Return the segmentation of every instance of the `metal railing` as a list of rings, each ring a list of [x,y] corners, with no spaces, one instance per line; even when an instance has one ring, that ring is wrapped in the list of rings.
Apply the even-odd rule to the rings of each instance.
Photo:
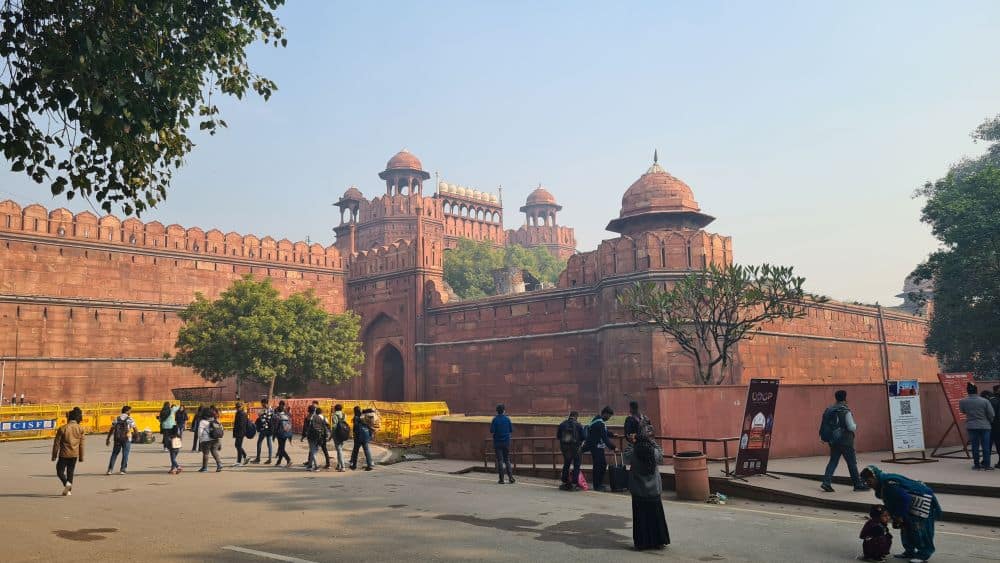
[[[561,468],[563,460],[558,440],[554,437],[512,437],[510,451],[511,464],[516,471],[520,460],[527,458],[527,462],[521,461],[522,466],[530,462],[531,469],[535,470],[540,465],[549,466],[554,470]],[[712,438],[665,436],[656,436],[655,439],[663,449],[665,459],[673,459],[678,452],[678,443],[700,443],[700,451],[706,454],[707,462],[723,462],[725,475],[731,475],[730,463],[736,460],[735,449],[730,447],[730,442],[739,442],[739,437]],[[491,461],[496,462],[496,456],[492,439],[485,439],[483,451],[484,468],[488,469]],[[624,436],[617,435],[611,438],[616,444],[619,451],[624,451]],[[718,444],[715,449],[720,451],[721,455],[709,455],[710,444]],[[665,447],[669,442],[670,448]],[[589,451],[582,454],[589,455]]]

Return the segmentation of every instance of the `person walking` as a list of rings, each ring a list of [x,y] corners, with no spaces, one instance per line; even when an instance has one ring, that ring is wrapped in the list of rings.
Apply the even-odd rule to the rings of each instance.
[[[169,451],[169,446],[168,441],[176,434],[174,430],[176,426],[176,414],[178,411],[178,406],[172,405],[168,402],[164,402],[164,405],[159,414],[158,418],[160,425],[160,431],[162,436],[164,451]]]
[[[56,463],[56,473],[64,487],[62,492],[62,496],[70,496],[72,492],[75,468],[76,464],[84,461],[84,450],[85,434],[80,424],[83,419],[83,413],[79,407],[74,407],[67,415],[67,423],[57,429],[53,442],[52,455],[52,461]]]
[[[293,437],[292,425],[290,417],[286,411],[283,400],[275,411],[272,423],[278,442],[277,458],[275,464],[276,467],[280,466],[283,458],[286,462],[286,468],[291,466],[292,463],[286,449],[286,445]]]
[[[343,444],[350,436],[350,428],[346,421],[346,417],[341,404],[336,404],[331,419],[331,426],[334,444],[337,456],[337,462],[336,471],[341,472],[345,471],[343,452]]]
[[[354,408],[353,427],[353,432],[354,442],[350,462],[350,469],[355,470],[357,465],[359,449],[363,449],[366,463],[365,470],[372,471],[373,467],[369,443],[372,434],[370,429],[364,420],[361,407],[356,405]]]
[[[199,447],[202,453],[202,465],[198,472],[207,472],[207,465],[210,454],[216,463],[216,472],[221,472],[223,468],[219,454],[221,449],[221,439],[223,436],[223,428],[221,424],[218,420],[218,411],[207,408],[202,411],[197,430]]]
[[[847,391],[838,389],[835,393],[836,404],[827,407],[823,413],[819,433],[821,439],[829,445],[830,455],[821,485],[821,489],[825,492],[834,492],[832,485],[832,477],[838,466],[841,456],[845,460],[855,491],[863,491],[869,489],[859,476],[854,445],[857,426],[847,402]]]
[[[176,436],[182,439],[184,429],[188,419],[188,414],[183,404],[179,404],[175,416],[175,420]]]
[[[512,422],[505,412],[505,406],[499,403],[496,407],[497,415],[491,420],[490,431],[493,437],[493,444],[496,456],[496,467],[499,478],[498,483],[504,485],[504,472],[508,477],[508,481],[512,484],[516,482],[513,476],[510,455],[511,439],[513,431]]]
[[[581,449],[583,441],[583,427],[577,420],[579,415],[577,411],[571,411],[567,419],[561,423],[557,429],[556,437],[559,443],[564,462],[562,468],[560,489],[570,491],[578,489],[579,476],[581,463]],[[572,465],[572,472],[569,471]]]
[[[177,424],[173,429],[168,431],[170,433],[165,436],[166,447],[169,454],[171,467],[168,474],[178,474],[183,470],[176,459],[182,447],[182,442],[180,437],[181,425]]]
[[[611,406],[605,406],[600,413],[593,418],[588,426],[587,437],[583,451],[589,451],[592,457],[593,475],[592,489],[596,491],[606,491],[603,482],[607,469],[607,459],[605,455],[605,449],[616,450],[615,446],[611,439],[613,435],[607,428],[607,421],[615,414]]]
[[[316,406],[313,415],[310,419],[309,424],[309,434],[308,438],[310,448],[311,470],[316,472],[320,470],[316,456],[320,449],[323,453],[325,458],[325,465],[323,469],[330,470],[330,458],[326,444],[330,437],[330,430],[322,411],[322,407]]]
[[[262,443],[266,441],[268,454],[267,460],[264,464],[270,464],[272,461],[273,448],[272,443],[272,420],[274,416],[274,411],[268,405],[268,399],[260,400],[261,408],[255,423],[258,435],[256,447],[256,456],[252,462],[256,464],[260,463]]]
[[[312,437],[311,426],[312,420],[315,413],[317,403],[315,401],[309,405],[302,426],[302,430],[300,438],[300,443],[305,440],[308,440],[308,454],[306,462],[302,465],[308,470],[312,470],[316,465],[314,452],[319,448],[314,448],[315,445]]]
[[[169,401],[165,401],[157,417],[159,425],[159,432],[161,435],[161,442],[163,447],[163,451],[167,451],[166,437],[164,423],[170,412],[170,405]]]
[[[192,421],[191,428],[193,435],[193,443],[192,452],[199,451],[199,446],[200,434],[199,429],[201,420],[204,415],[206,407],[199,405],[195,412],[195,414]]]
[[[131,407],[126,405],[121,408],[121,413],[113,422],[106,436],[106,445],[110,445],[113,438],[114,444],[107,471],[107,475],[111,475],[117,458],[120,452],[122,456],[119,474],[124,476],[127,472],[128,460],[130,452],[132,436],[136,431],[136,425],[134,420],[130,415]]]
[[[961,413],[965,414],[967,435],[972,446],[973,470],[993,470],[991,463],[991,445],[990,434],[993,422],[996,416],[993,408],[989,401],[978,395],[978,390],[976,385],[969,383],[967,387],[968,396],[959,401],[959,408]]]
[[[245,465],[249,462],[249,458],[243,447],[243,442],[246,437],[248,428],[250,425],[249,417],[242,402],[237,402],[233,428],[234,444],[237,454],[237,459],[233,467],[239,467]]]
[[[943,513],[933,490],[924,483],[910,479],[898,474],[883,473],[877,466],[870,465],[861,472],[861,476],[874,492],[876,498],[881,499],[900,530],[900,541],[905,550],[895,558],[908,559],[912,563],[927,562],[935,551],[934,538],[935,521]]]
[[[991,428],[991,437],[993,445],[996,450],[998,458],[995,468],[1000,469],[1000,385],[994,385],[992,389],[992,393],[989,400],[994,412],[994,416]]]
[[[662,481],[658,467],[662,460],[662,450],[658,448],[651,437],[638,433],[633,444],[633,458],[628,482],[632,503],[633,533],[634,548],[639,551],[647,549],[660,549],[670,544],[670,539],[661,497],[662,491]]]

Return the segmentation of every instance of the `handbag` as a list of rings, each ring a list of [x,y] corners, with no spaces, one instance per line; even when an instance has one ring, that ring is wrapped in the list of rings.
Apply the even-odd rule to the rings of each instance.
[[[170,449],[180,449],[184,446],[180,437],[175,436],[170,439]]]

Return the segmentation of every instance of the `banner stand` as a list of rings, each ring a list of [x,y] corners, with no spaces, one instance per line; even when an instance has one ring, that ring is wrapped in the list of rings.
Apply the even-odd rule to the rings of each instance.
[[[968,443],[964,441],[962,434],[957,424],[953,421],[943,434],[931,454],[931,457],[938,458],[963,459],[971,459],[971,455],[968,449]],[[954,450],[949,452],[937,453],[952,429],[956,430],[962,440],[962,448]],[[958,455],[961,451],[964,455]]]
[[[767,468],[775,415],[776,403],[780,380],[774,379],[751,379],[748,386],[743,421],[740,433],[740,441],[735,465],[728,477],[747,481],[743,478],[755,475],[766,475],[775,479],[780,478],[767,472]]]
[[[923,440],[923,432],[919,400],[919,383],[913,379],[908,381],[886,381],[886,402],[893,440],[893,445],[890,458],[881,460],[883,463],[912,464],[931,463],[938,462],[938,460],[928,458]],[[919,432],[909,427],[909,442],[897,452],[897,437],[901,437],[905,428],[896,428],[904,426],[905,422],[900,417],[915,415]],[[894,407],[894,399],[901,396],[901,387],[912,390],[906,395],[916,402],[915,406],[910,406],[911,410],[905,413],[896,414]],[[919,453],[919,457],[914,456]]]

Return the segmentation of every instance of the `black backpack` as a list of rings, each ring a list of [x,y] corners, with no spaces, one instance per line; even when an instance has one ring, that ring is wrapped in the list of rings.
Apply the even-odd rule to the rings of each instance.
[[[831,445],[835,445],[839,443],[843,437],[844,431],[844,425],[841,414],[842,410],[838,407],[834,406],[826,409],[823,414],[819,430],[819,435],[822,441]]]
[[[114,437],[116,443],[123,444],[130,441],[130,427],[128,418],[125,419],[117,418],[114,424]]]
[[[559,440],[561,444],[567,446],[580,444],[580,437],[577,432],[575,422],[571,420],[566,420],[561,424]]]
[[[328,439],[329,434],[326,422],[321,416],[313,415],[309,420],[309,426],[307,432],[307,436],[311,441],[319,443],[326,442]]]
[[[222,424],[213,418],[209,423],[208,434],[211,439],[216,440],[223,438],[224,434],[224,428]]]
[[[340,418],[337,423],[334,430],[334,437],[337,442],[340,443],[347,441],[351,435],[351,430],[349,425],[344,418]]]

